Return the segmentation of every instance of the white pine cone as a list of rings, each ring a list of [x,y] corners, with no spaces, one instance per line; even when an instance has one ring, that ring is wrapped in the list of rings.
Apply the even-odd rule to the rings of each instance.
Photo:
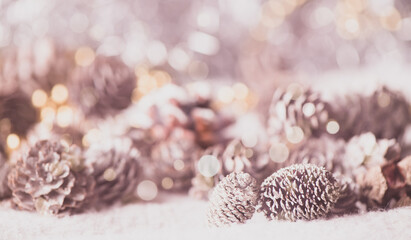
[[[86,116],[92,116],[103,117],[115,114],[129,106],[131,102],[132,93],[136,85],[136,78],[132,70],[120,60],[114,57],[97,56],[91,65],[84,67],[77,67],[74,72],[70,86],[71,100],[80,107]]]
[[[252,217],[255,211],[255,206],[257,202],[258,189],[256,180],[247,173],[239,172],[233,172],[222,179],[215,188],[210,198],[209,207],[207,214],[208,222],[210,226],[215,226],[219,227],[226,226],[236,223],[243,223]]]
[[[98,208],[98,209],[124,199],[124,198],[134,194],[136,190],[138,183],[141,179],[142,172],[139,160],[140,154],[138,150],[132,146],[132,141],[127,138],[115,138],[92,144],[85,154],[86,161],[85,162],[91,169],[91,175],[95,181],[95,187],[91,197],[91,201],[94,207]]]
[[[81,211],[88,193],[93,185],[86,172],[82,164],[81,150],[75,146],[68,148],[56,142],[52,142],[45,140],[37,142],[23,158],[21,158],[11,170],[8,176],[8,182],[9,186],[12,191],[12,200],[14,207],[25,210],[32,211],[36,210],[41,213],[45,214],[58,215],[69,214]]]
[[[311,220],[326,216],[334,206],[340,195],[340,188],[338,183],[331,173],[323,168],[312,164],[296,164],[279,170],[266,179],[261,186],[258,205],[259,205],[259,211],[263,211],[268,219],[288,220],[292,221],[301,220]]]

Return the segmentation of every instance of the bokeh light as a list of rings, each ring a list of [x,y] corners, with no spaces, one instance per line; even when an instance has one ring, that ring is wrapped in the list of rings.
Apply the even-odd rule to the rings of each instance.
[[[201,157],[197,165],[198,171],[205,177],[212,177],[216,175],[219,172],[221,165],[219,161],[215,156],[211,155],[205,155]]]

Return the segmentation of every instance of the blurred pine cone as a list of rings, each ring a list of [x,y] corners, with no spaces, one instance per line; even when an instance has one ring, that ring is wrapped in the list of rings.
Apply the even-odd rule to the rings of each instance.
[[[9,172],[9,168],[10,168],[6,158],[4,154],[0,151],[0,199],[6,198],[11,196],[11,192],[7,184],[7,176]]]
[[[348,176],[355,176],[361,173],[365,173],[369,169],[378,166],[382,165],[390,160],[394,160],[400,157],[400,148],[398,143],[393,139],[379,139],[378,141],[374,134],[370,133],[365,133],[358,136],[353,137],[346,145],[345,154],[343,160],[343,172]]]
[[[340,215],[357,213],[361,212],[365,210],[365,206],[360,203],[360,187],[353,179],[337,174],[336,178],[339,183],[340,187],[340,195],[337,201],[334,206],[329,213],[330,216],[336,215]]]
[[[107,139],[100,143],[93,143],[85,153],[86,163],[90,167],[92,172],[91,175],[94,179],[96,184],[93,192],[90,197],[91,199],[92,206],[98,209],[114,203],[127,197],[133,195],[141,178],[141,167],[139,161],[139,151],[133,147],[130,139],[126,138],[117,138],[113,139]]]
[[[84,67],[78,66],[74,71],[73,77],[69,87],[70,87],[71,98],[74,103],[80,107],[86,116],[91,116],[104,117],[108,115],[112,115],[117,113],[121,110],[127,108],[131,102],[132,93],[136,85],[136,77],[131,69],[125,65],[122,61],[114,57],[97,56],[91,65]]]
[[[304,90],[299,87],[290,87],[285,91],[278,88],[274,93],[269,111],[268,130],[269,134],[278,141],[282,143],[287,143],[296,144],[301,142],[311,136],[318,137],[324,133],[326,133],[326,126],[329,119],[329,107],[327,103],[321,100],[320,95],[310,90]]]
[[[192,196],[206,199],[208,196],[208,192],[224,177],[234,172],[246,172],[256,179],[257,183],[259,184],[275,170],[276,165],[262,149],[258,149],[258,146],[251,148],[244,145],[241,139],[233,139],[225,146],[221,144],[210,147],[200,153],[200,157],[207,155],[211,155],[217,158],[220,163],[221,168],[215,176],[211,177],[206,177],[202,175],[197,170],[196,175],[192,182],[193,186],[190,190]]]
[[[209,225],[218,227],[227,226],[236,223],[243,223],[252,217],[255,211],[255,206],[257,202],[258,190],[256,180],[247,173],[237,172],[233,172],[225,177],[215,188],[210,199],[209,207],[207,215]]]
[[[146,177],[152,180],[164,189],[169,190],[174,190],[178,191],[183,190],[187,190],[191,184],[191,180],[194,175],[194,162],[198,155],[198,147],[195,143],[195,138],[191,131],[180,128],[176,128],[167,136],[163,139],[157,141],[152,145],[150,157],[146,159],[150,162],[146,162],[145,169],[144,167]],[[165,185],[164,181],[169,181]]]
[[[32,93],[37,89],[42,89],[49,92],[55,84],[62,83],[66,83],[74,64],[74,58],[67,52],[56,46],[54,42],[48,39],[42,39],[34,42],[33,44],[21,46],[19,48],[11,50],[4,55],[4,62],[0,68],[0,84],[2,87],[0,93],[8,94],[17,90],[17,89],[21,89],[27,96],[31,97]]]
[[[32,211],[36,211],[44,214],[61,215],[74,213],[81,211],[88,193],[93,186],[92,181],[87,177],[86,170],[82,164],[81,150],[74,145],[69,148],[65,147],[58,143],[45,140],[38,142],[35,146],[31,148],[27,155],[20,159],[11,170],[8,176],[8,182],[9,186],[12,191],[12,200],[14,207],[25,210]]]
[[[29,129],[33,125],[37,122],[38,118],[38,114],[36,110],[31,104],[31,100],[20,91],[16,91],[9,94],[4,95],[0,95],[0,137],[6,138],[8,134],[13,133],[17,134],[20,136],[24,137]]]
[[[65,127],[61,127],[55,124],[50,128],[43,123],[39,123],[33,126],[27,134],[27,140],[31,146],[32,145],[41,140],[50,140],[63,142],[67,145],[71,145],[73,144],[82,147],[82,142],[84,135],[84,130],[79,127],[72,125]]]
[[[371,132],[379,139],[385,138],[389,139],[393,138],[398,140],[402,135],[406,127],[411,121],[411,116],[410,105],[402,93],[390,90],[387,86],[382,86],[375,91],[371,96],[361,96],[355,95],[339,101],[341,103],[336,105],[333,115],[338,121],[341,127],[338,135],[346,139],[348,139],[356,135],[367,132]]]
[[[299,219],[306,220],[311,220],[322,217],[332,210],[340,195],[340,186],[330,172],[321,167],[311,164],[297,164],[281,169],[274,173],[264,181],[261,187],[258,205],[259,205],[259,211],[263,211],[268,219],[288,220],[295,221]]]
[[[344,156],[345,144],[343,140],[334,139],[329,136],[324,135],[319,138],[311,138],[302,145],[295,149],[291,151],[289,158],[283,163],[278,163],[278,168],[289,166],[294,164],[309,163],[319,166],[323,167],[327,170],[332,172],[336,171],[338,172],[341,167],[343,158]]]

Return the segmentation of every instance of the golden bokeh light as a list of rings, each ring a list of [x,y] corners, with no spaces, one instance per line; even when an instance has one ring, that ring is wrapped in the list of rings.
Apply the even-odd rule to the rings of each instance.
[[[335,120],[331,120],[327,123],[326,128],[327,132],[330,134],[334,134],[338,133],[338,132],[340,128],[339,124]]]
[[[175,161],[174,161],[173,165],[175,170],[180,171],[184,169],[185,165],[185,163],[181,160],[180,159]]]
[[[91,48],[87,47],[82,47],[78,49],[77,50],[75,53],[75,61],[77,65],[84,67],[89,65],[94,62],[95,57],[95,53]]]
[[[113,168],[109,168],[105,170],[103,174],[103,178],[107,181],[112,181],[116,179],[117,175],[114,169]]]
[[[57,125],[61,127],[66,127],[70,125],[72,123],[74,114],[72,108],[68,106],[62,106],[58,108],[57,113],[57,118],[56,116],[57,121]]]
[[[65,103],[63,102],[67,101],[69,93],[67,87],[61,84],[57,84],[52,88],[51,95],[52,100],[57,103],[60,104]]]
[[[31,98],[33,106],[39,108],[45,106],[47,102],[48,97],[45,91],[40,89],[38,89],[34,91]]]
[[[162,187],[163,188],[167,190],[172,188],[174,184],[174,182],[171,178],[167,177],[166,177],[164,178],[163,178],[161,183]]]
[[[143,200],[146,201],[150,201],[156,198],[158,191],[157,187],[155,183],[149,180],[145,180],[141,182],[140,182],[137,188],[137,196]]]
[[[14,149],[13,150],[18,148],[20,144],[20,139],[18,135],[12,133],[7,136],[7,141],[6,139],[7,145],[10,149]]]

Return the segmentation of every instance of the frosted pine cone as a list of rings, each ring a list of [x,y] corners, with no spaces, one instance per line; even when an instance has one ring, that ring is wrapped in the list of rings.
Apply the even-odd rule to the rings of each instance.
[[[5,60],[2,66],[0,66],[0,83],[1,87],[0,92],[9,93],[14,91],[17,89],[21,89],[27,96],[31,96],[36,89],[42,89],[49,92],[55,84],[62,83],[66,83],[74,64],[74,59],[71,54],[62,50],[61,48],[57,47],[55,43],[48,39],[36,40],[32,45],[24,45],[5,54]]]
[[[360,203],[360,186],[354,181],[350,178],[342,176],[338,176],[337,179],[340,185],[340,196],[334,206],[331,210],[329,215],[340,215],[356,213],[361,212],[365,210],[365,206]]]
[[[235,172],[226,176],[215,188],[210,199],[209,207],[207,215],[209,225],[218,227],[230,225],[236,223],[243,223],[252,217],[255,211],[255,206],[257,202],[258,190],[256,180],[247,173]]]
[[[365,173],[369,169],[376,166],[380,166],[390,160],[399,158],[400,154],[400,148],[398,143],[393,139],[383,139],[377,140],[375,136],[371,133],[365,133],[354,137],[347,143],[343,163],[344,169],[344,173],[348,176],[355,176],[361,173]]]
[[[310,164],[296,164],[279,170],[266,179],[261,186],[259,200],[259,211],[263,211],[268,219],[289,220],[293,221],[300,220],[313,220],[324,216],[332,210],[340,195],[340,187],[336,180],[331,173],[321,167]]]
[[[33,107],[29,98],[19,91],[14,92],[9,94],[3,95],[0,94],[0,121],[3,122],[3,127],[6,126],[6,129],[0,129],[0,135],[6,135],[11,133],[15,133],[21,136],[25,136],[30,127],[36,123],[38,117],[38,113]],[[6,125],[3,121],[7,121]]]
[[[85,154],[86,164],[91,167],[92,171],[91,176],[95,179],[96,185],[92,194],[92,204],[97,208],[112,204],[130,195],[134,194],[138,183],[141,179],[141,169],[139,161],[140,152],[132,146],[131,140],[127,138],[117,138],[115,139],[108,139],[100,143],[96,143],[92,144]]]
[[[57,125],[53,125],[51,129],[43,123],[39,123],[32,127],[27,134],[26,138],[30,144],[34,144],[38,141],[43,140],[50,140],[63,142],[67,145],[71,145],[73,144],[78,146],[82,146],[82,142],[84,135],[84,131],[78,127],[75,126],[61,127]]]
[[[292,151],[287,161],[278,164],[280,168],[288,166],[293,164],[310,163],[319,166],[323,167],[327,170],[332,172],[340,168],[342,163],[342,159],[344,156],[345,145],[343,140],[334,139],[328,136],[324,135],[319,138],[311,138],[303,145]]]
[[[120,60],[114,57],[97,56],[91,65],[84,67],[77,67],[74,74],[70,87],[72,95],[71,95],[73,102],[77,104],[83,111],[86,116],[93,116],[102,117],[114,114],[123,109],[127,108],[131,102],[132,93],[136,85],[136,77],[129,67],[128,67]]]
[[[55,142],[44,140],[37,143],[30,150],[27,155],[20,159],[11,170],[8,176],[8,182],[9,186],[12,191],[12,201],[15,207],[21,209],[31,211],[35,210],[43,214],[60,215],[73,213],[81,211],[88,193],[92,187],[92,183],[88,178],[86,172],[82,165],[82,159],[80,149],[74,146],[67,148]]]
[[[0,199],[6,198],[10,196],[11,194],[11,192],[7,184],[7,176],[9,172],[9,165],[6,160],[5,156],[0,150]]]
[[[326,131],[326,125],[329,118],[329,111],[327,103],[323,102],[318,93],[315,93],[310,90],[303,90],[299,88],[290,88],[285,91],[280,89],[276,90],[273,96],[269,112],[268,129],[270,135],[277,139],[279,141],[285,143],[288,139],[292,144],[296,144],[311,136],[318,137]]]

